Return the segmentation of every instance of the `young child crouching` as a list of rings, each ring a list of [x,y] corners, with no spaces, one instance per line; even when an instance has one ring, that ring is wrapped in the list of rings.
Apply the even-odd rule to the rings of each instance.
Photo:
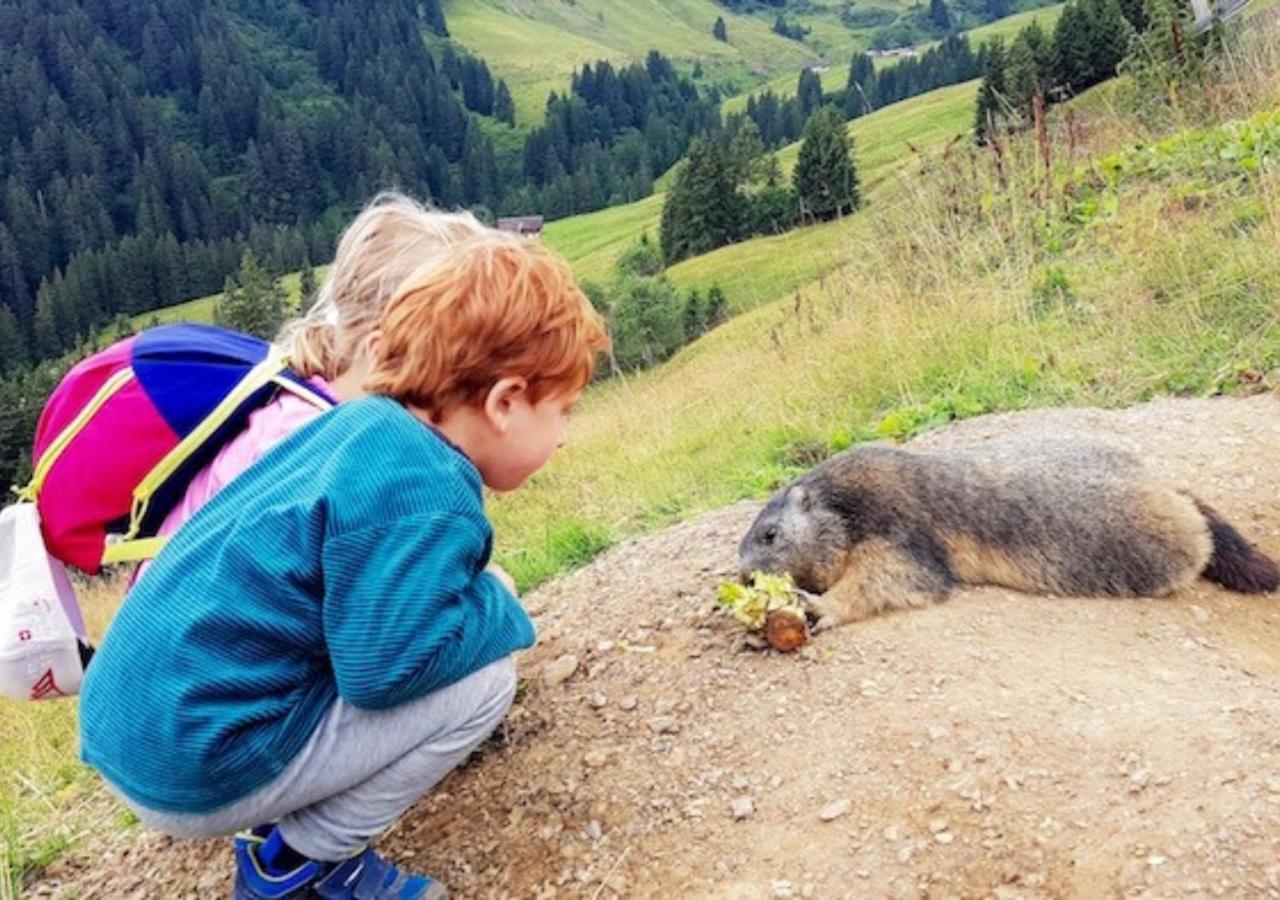
[[[543,465],[564,441],[564,423],[608,342],[599,319],[561,259],[547,249],[492,230],[457,244],[448,262],[430,264],[407,278],[382,315],[366,397],[344,403],[287,437],[219,492],[178,531],[122,607],[86,675],[81,703],[82,754],[147,825],[176,836],[207,837],[253,829],[236,838],[236,898],[336,897],[439,898],[446,892],[434,879],[400,872],[367,845],[465,758],[505,716],[515,689],[512,652],[533,645],[535,631],[504,575],[489,566],[493,534],[483,508],[481,486],[512,491]]]

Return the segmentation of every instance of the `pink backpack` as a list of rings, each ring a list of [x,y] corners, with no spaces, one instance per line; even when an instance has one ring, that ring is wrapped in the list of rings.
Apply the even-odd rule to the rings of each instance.
[[[30,697],[73,694],[80,678],[71,661],[89,652],[80,615],[60,564],[67,563],[93,575],[105,564],[138,561],[156,556],[164,541],[155,532],[184,493],[189,482],[245,424],[250,414],[285,389],[326,410],[336,402],[290,370],[280,350],[261,340],[210,325],[178,324],[158,327],[126,339],[86,359],[70,371],[48,399],[36,428],[33,481],[19,494],[27,503],[5,510],[0,537],[0,693]],[[31,543],[37,521],[44,552]]]

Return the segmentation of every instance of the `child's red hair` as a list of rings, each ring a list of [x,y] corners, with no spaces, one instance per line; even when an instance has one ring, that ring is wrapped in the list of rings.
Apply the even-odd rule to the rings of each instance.
[[[370,392],[388,395],[439,417],[462,403],[481,403],[495,381],[514,375],[528,380],[531,402],[584,388],[594,375],[597,354],[610,347],[603,321],[575,282],[567,263],[550,248],[504,232],[488,229],[455,245],[445,261],[428,264],[405,279],[381,316],[379,354],[365,387]]]

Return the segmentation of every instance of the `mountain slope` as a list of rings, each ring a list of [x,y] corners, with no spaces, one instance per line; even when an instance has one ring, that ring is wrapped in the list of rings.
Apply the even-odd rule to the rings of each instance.
[[[615,63],[642,59],[650,49],[658,49],[677,62],[690,65],[699,60],[715,83],[745,89],[772,75],[798,71],[806,64],[820,60],[817,50],[773,33],[767,20],[734,13],[708,0],[451,0],[444,7],[450,35],[467,49],[482,56],[495,73],[509,82],[520,123],[539,122],[547,94],[566,89],[571,73],[586,63],[606,58]],[[719,15],[727,21],[728,43],[712,37],[712,26]]]
[[[717,281],[728,291],[730,304],[743,309],[774,298],[831,267],[839,234],[860,219],[856,216],[772,237],[761,237],[725,247],[674,266],[668,273],[682,286],[706,286]],[[923,151],[947,143],[971,128],[977,81],[939,89],[884,108],[849,123],[859,175],[865,191],[874,205],[878,186],[886,182],[899,167],[913,159],[911,145]],[[569,259],[579,277],[602,279],[608,277],[619,254],[646,231],[657,237],[665,193],[636,202],[547,224],[544,238]],[[798,142],[778,151],[784,176],[788,178],[800,150]],[[778,281],[771,280],[780,270],[787,274]]]

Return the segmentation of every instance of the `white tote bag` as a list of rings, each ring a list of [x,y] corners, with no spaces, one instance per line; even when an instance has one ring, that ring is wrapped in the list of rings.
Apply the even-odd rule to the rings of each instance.
[[[91,653],[78,603],[63,565],[45,551],[35,504],[21,503],[0,510],[0,695],[21,699],[40,700],[77,694],[87,660]]]

